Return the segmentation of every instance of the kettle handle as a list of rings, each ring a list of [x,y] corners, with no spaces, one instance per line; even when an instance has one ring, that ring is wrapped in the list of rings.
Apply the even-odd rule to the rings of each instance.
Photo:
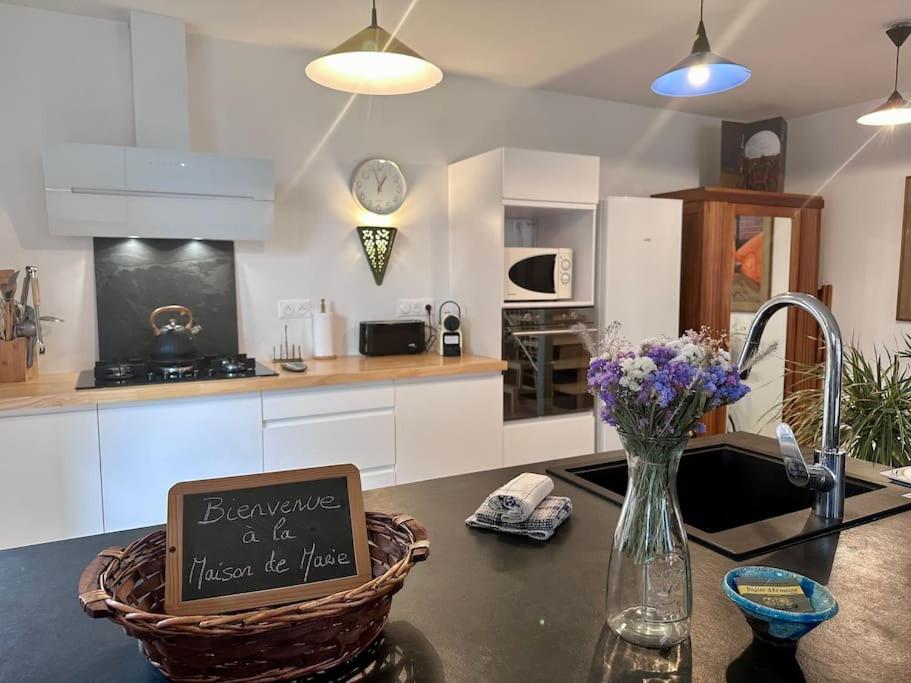
[[[149,317],[149,322],[151,326],[154,336],[159,336],[161,331],[155,322],[157,317],[161,314],[167,312],[180,313],[187,317],[187,322],[185,326],[190,329],[193,325],[193,319],[191,310],[185,306],[179,305],[167,305],[156,308],[152,311]]]

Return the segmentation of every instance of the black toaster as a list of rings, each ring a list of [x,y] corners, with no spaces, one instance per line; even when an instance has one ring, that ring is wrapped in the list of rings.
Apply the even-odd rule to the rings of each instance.
[[[426,344],[425,333],[425,324],[422,320],[404,320],[366,321],[360,322],[359,331],[359,353],[368,356],[377,356],[424,353]]]

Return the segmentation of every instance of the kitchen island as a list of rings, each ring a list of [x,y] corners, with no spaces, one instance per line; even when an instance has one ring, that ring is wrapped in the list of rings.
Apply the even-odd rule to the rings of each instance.
[[[547,544],[465,528],[464,521],[488,492],[523,470],[543,472],[552,462],[519,468],[499,469],[367,491],[366,509],[407,512],[428,526],[432,545],[430,560],[415,567],[393,602],[389,624],[373,651],[321,681],[353,680],[470,683],[490,681],[778,681],[907,681],[911,666],[911,513],[899,514],[745,562],[737,563],[692,542],[694,611],[691,640],[664,653],[625,645],[603,627],[605,581],[612,534],[621,508],[565,482],[555,479],[555,494],[572,496],[575,512]],[[137,650],[136,643],[107,620],[94,621],[80,612],[76,585],[83,568],[101,548],[125,544],[146,532],[133,530],[0,552],[0,681],[158,681],[163,680]],[[749,626],[719,590],[723,574],[737,564],[766,564],[793,569],[828,584],[840,604],[840,614],[804,637],[794,657],[753,643]]]

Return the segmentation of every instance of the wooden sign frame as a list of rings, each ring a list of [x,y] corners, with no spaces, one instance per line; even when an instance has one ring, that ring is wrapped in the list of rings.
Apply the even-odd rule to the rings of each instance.
[[[184,482],[173,485],[168,494],[167,543],[165,594],[165,608],[167,613],[180,616],[218,614],[260,607],[276,606],[323,596],[357,587],[371,580],[372,572],[359,471],[353,464],[331,466]],[[342,478],[346,479],[356,572],[354,576],[270,589],[183,601],[183,526],[184,496],[263,487],[280,484]]]

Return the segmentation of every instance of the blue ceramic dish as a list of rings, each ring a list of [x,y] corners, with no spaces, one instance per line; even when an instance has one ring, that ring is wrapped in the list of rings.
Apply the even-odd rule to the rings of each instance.
[[[740,608],[757,639],[778,646],[795,646],[800,638],[823,622],[835,616],[838,611],[838,604],[830,592],[822,585],[805,576],[782,569],[759,566],[747,566],[736,568],[728,572],[723,579],[722,586],[725,595]],[[814,608],[814,612],[793,612],[775,609],[759,604],[741,596],[737,591],[735,580],[740,576],[759,582],[790,580],[798,582]]]

